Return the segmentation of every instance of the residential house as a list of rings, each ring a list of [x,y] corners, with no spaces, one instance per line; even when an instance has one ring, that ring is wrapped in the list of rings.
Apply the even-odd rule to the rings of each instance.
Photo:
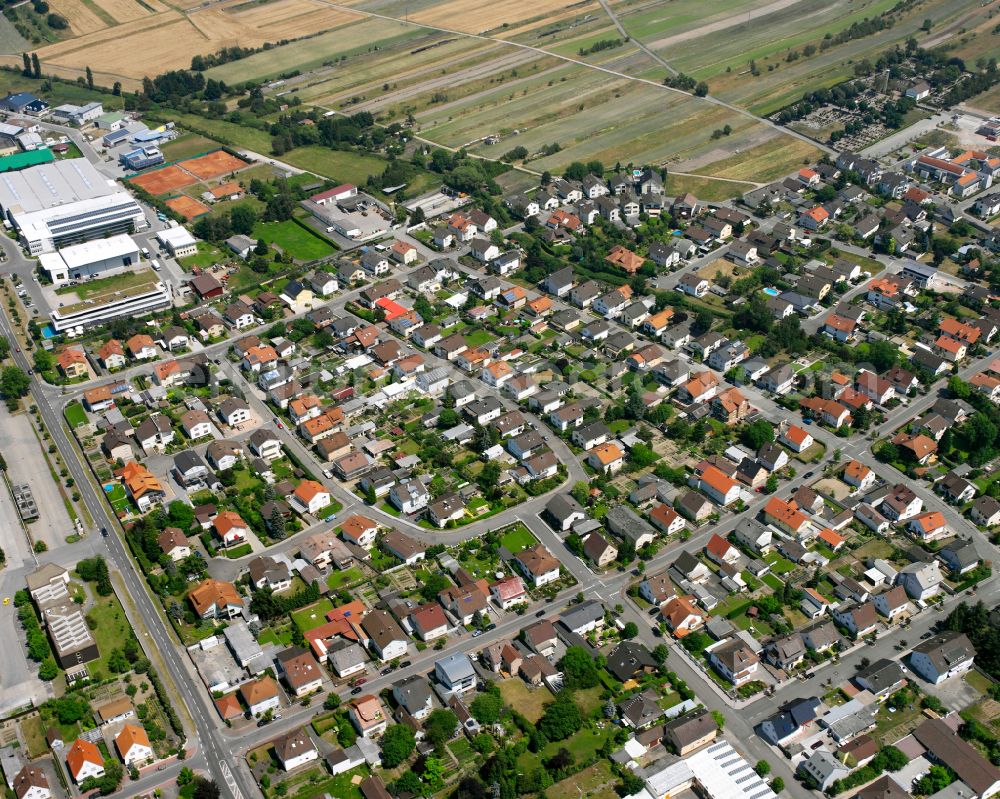
[[[962,632],[947,630],[919,643],[913,648],[909,660],[911,668],[922,678],[935,685],[939,685],[947,679],[963,674],[972,668],[976,652],[969,638]]]

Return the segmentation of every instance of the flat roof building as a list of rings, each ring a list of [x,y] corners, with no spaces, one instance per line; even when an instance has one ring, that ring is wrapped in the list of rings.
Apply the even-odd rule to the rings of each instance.
[[[17,231],[32,255],[52,251],[56,248],[116,233],[133,232],[147,229],[148,223],[138,202],[115,182],[103,176],[85,158],[74,158],[35,166],[0,175],[0,209]]]
[[[173,257],[178,258],[195,254],[197,250],[197,240],[186,228],[178,226],[170,228],[157,232],[156,237],[161,244],[166,247]]]
[[[128,269],[140,262],[139,248],[127,234],[118,234],[106,238],[98,239],[66,247],[53,252],[47,252],[39,254],[39,264],[48,274],[52,282],[57,285],[72,280],[78,280]]]

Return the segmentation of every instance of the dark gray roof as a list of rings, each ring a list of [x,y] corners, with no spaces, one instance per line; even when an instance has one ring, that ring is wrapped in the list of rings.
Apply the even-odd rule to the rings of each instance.
[[[655,663],[649,651],[643,644],[632,641],[624,641],[607,656],[606,666],[607,670],[618,679],[624,682],[635,677],[637,673],[646,669],[655,667]]]

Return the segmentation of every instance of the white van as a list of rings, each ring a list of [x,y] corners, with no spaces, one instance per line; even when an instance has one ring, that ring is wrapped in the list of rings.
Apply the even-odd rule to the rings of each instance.
[[[151,262],[151,268],[155,271],[159,271],[160,267],[158,260],[154,259]]]
[[[149,249],[146,247],[142,247],[140,251],[143,257],[148,258],[150,253],[149,254]]]

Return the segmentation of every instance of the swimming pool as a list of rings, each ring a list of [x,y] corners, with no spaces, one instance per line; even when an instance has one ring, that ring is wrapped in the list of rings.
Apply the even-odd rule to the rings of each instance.
[[[776,297],[780,295],[780,293],[777,289],[768,287],[769,288],[763,288],[762,291],[772,297]]]
[[[46,324],[45,326],[41,328],[41,333],[44,339],[51,339],[55,337],[56,333],[50,325]]]

